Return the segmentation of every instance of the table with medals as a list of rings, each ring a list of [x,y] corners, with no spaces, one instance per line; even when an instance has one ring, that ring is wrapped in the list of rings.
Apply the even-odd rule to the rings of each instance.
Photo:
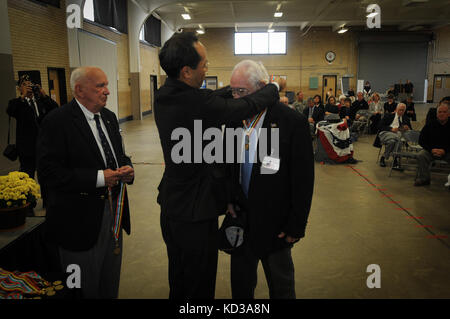
[[[77,298],[79,292],[70,290],[65,287],[67,274],[62,271],[59,261],[58,249],[45,241],[44,236],[45,218],[41,217],[28,217],[25,224],[19,228],[0,232],[0,299],[52,299]]]

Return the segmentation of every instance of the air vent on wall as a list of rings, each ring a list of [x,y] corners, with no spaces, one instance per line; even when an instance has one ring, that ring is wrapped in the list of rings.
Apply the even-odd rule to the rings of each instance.
[[[421,5],[425,3],[429,2],[429,0],[403,0],[402,4],[406,7],[412,7]]]

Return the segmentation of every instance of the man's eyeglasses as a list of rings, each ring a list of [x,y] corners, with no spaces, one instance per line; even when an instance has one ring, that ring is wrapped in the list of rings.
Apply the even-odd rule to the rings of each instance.
[[[233,95],[244,96],[248,94],[249,92],[249,90],[245,88],[231,88],[231,91]]]

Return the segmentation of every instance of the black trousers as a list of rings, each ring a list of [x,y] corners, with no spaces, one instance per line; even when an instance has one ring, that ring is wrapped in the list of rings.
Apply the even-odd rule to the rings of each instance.
[[[170,299],[213,299],[215,295],[215,290],[218,255],[218,218],[215,219],[196,223],[176,221],[166,218],[163,212],[161,215],[161,226],[163,238],[166,244],[169,262],[169,273]]]
[[[295,284],[294,267],[291,254],[291,248],[285,248],[274,252],[267,256],[260,258],[254,255],[249,245],[244,245],[239,252],[231,254],[231,277],[232,299],[254,299],[254,293],[257,283],[257,270],[259,261],[261,260],[269,289],[269,297],[272,299],[296,299],[295,288]]]
[[[19,156],[20,168],[20,172],[23,172],[28,174],[30,178],[34,179],[35,174],[36,170],[36,158],[32,156]]]
[[[34,179],[36,171],[36,168],[37,162],[36,158],[31,156],[21,156],[19,157],[20,167],[20,171],[28,174],[30,178]],[[47,192],[46,189],[45,184],[43,183],[39,180],[41,192],[41,197],[43,201],[43,207],[46,207]]]

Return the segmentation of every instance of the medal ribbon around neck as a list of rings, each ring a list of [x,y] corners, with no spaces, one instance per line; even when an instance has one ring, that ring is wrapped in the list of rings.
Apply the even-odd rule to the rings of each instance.
[[[247,126],[246,122],[247,121],[243,120],[243,124],[247,135],[250,136],[252,132],[258,123],[265,111],[263,111],[253,118],[252,122],[251,122],[250,126]]]

